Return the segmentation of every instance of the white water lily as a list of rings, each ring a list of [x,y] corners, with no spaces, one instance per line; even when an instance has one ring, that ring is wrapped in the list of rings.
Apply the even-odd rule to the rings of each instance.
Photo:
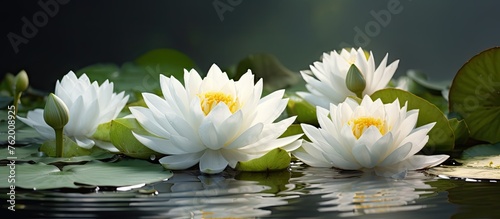
[[[393,103],[383,104],[380,99],[373,101],[369,96],[365,96],[360,104],[349,98],[344,102],[337,105],[331,104],[329,110],[317,106],[317,115],[320,128],[305,124],[301,124],[304,133],[312,142],[304,142],[301,148],[293,152],[295,156],[310,166],[321,167],[334,167],[347,170],[373,170],[379,175],[397,178],[404,177],[408,170],[416,170],[436,166],[447,159],[449,155],[436,155],[430,156],[416,155],[425,145],[429,138],[427,134],[436,123],[431,123],[416,128],[418,116],[418,110],[407,111],[407,104],[401,108],[397,98]]]
[[[288,151],[298,148],[301,144],[300,135],[279,138],[296,118],[292,117],[274,123],[286,107],[288,99],[283,99],[284,90],[278,90],[262,98],[262,79],[254,84],[254,76],[250,70],[237,81],[232,80],[214,64],[204,79],[194,70],[184,72],[185,87],[176,78],[160,75],[160,84],[163,97],[148,93],[143,93],[144,100],[148,107],[129,107],[136,120],[153,136],[134,133],[135,137],[146,146],[153,150],[170,156],[164,157],[158,161],[166,168],[177,170],[191,167],[198,163],[202,172],[211,174],[223,171],[228,165],[233,168],[241,161],[246,161],[262,156],[271,150],[280,147]]]
[[[357,95],[348,89],[346,83],[346,77],[349,69],[353,63],[363,76],[366,84],[361,96],[370,95],[376,91],[385,88],[396,71],[399,61],[397,60],[387,66],[388,53],[377,68],[375,65],[374,56],[370,50],[368,58],[361,47],[357,50],[353,48],[348,51],[343,48],[339,54],[335,50],[329,53],[324,53],[321,62],[315,62],[310,67],[310,71],[301,71],[301,74],[306,83],[306,87],[309,92],[297,92],[298,95],[313,105],[328,108],[330,103],[337,104],[342,102],[349,96],[355,96]]]
[[[117,151],[110,143],[102,142],[91,138],[99,124],[108,122],[116,118],[127,102],[129,97],[122,92],[118,94],[113,92],[113,83],[106,80],[100,87],[96,81],[91,83],[86,74],[82,74],[79,78],[71,71],[63,77],[61,81],[57,81],[55,89],[55,95],[61,99],[66,105],[69,111],[69,121],[64,127],[64,134],[76,142],[80,147],[89,149],[96,145],[112,151]],[[32,127],[46,139],[55,139],[54,130],[45,121],[43,115],[44,109],[36,109],[28,112],[26,118],[17,117],[24,123]]]

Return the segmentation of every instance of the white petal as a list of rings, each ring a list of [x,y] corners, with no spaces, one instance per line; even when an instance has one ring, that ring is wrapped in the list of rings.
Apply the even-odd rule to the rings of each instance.
[[[120,151],[110,142],[102,141],[94,139],[92,140],[95,142],[95,146],[96,146],[103,149],[113,153],[119,153]]]
[[[292,152],[292,154],[303,162],[310,166],[317,167],[332,167],[332,165],[329,161],[325,159],[321,152],[314,147],[310,147],[307,151],[302,147]],[[304,145],[306,144],[305,142]]]
[[[181,154],[198,152],[202,150],[202,148],[189,148],[185,146],[187,145],[179,145],[175,144],[170,140],[156,137],[152,136],[142,135],[132,132],[135,138],[140,142],[150,149],[159,153],[166,154]]]
[[[280,148],[288,152],[291,152],[297,149],[302,145],[303,141],[304,140],[298,139],[300,140],[293,141],[292,143],[282,146],[280,146]],[[300,138],[302,135],[302,134],[300,134],[296,136],[298,137],[296,138]]]
[[[137,121],[144,129],[153,134],[159,136],[166,137],[170,136],[170,132],[169,134],[156,120],[155,117],[151,111],[150,109],[142,107],[131,107],[129,108],[132,114]]]
[[[449,155],[434,155],[430,156],[420,155],[415,155],[399,163],[394,165],[401,165],[405,167],[406,169],[411,170],[416,170],[433,167],[438,165],[440,164],[449,158]]]
[[[228,163],[219,151],[215,151],[213,150],[207,149],[200,159],[200,171],[204,173],[213,174],[219,173],[221,172],[227,167]]]
[[[245,131],[237,138],[232,142],[228,145],[225,147],[229,149],[240,148],[246,146],[258,140],[257,139],[257,138],[261,133],[263,129],[264,125],[262,123],[258,123],[256,124]]]
[[[228,165],[233,168],[235,168],[238,162],[242,161],[246,161],[257,158],[261,156],[260,154],[257,155],[245,153],[238,150],[234,150],[226,149],[225,148],[221,150],[220,151],[224,158],[228,161]]]
[[[164,167],[167,169],[176,170],[181,170],[189,168],[193,166],[199,162],[201,157],[204,153],[204,151],[200,151],[202,152],[195,153],[172,155],[166,156],[160,159],[159,161],[162,165]]]
[[[373,168],[377,158],[375,157],[372,158],[372,157],[366,145],[364,144],[356,144],[353,148],[352,154],[361,165],[366,168]]]
[[[92,148],[95,144],[96,143],[92,140],[84,136],[71,136],[73,137],[75,141],[78,145],[79,146],[83,148],[88,149]]]
[[[212,123],[205,123],[200,126],[199,131],[199,135],[201,140],[205,146],[211,149],[216,150],[217,150],[224,146],[224,143],[219,141],[220,137],[219,138],[218,133],[214,124]]]
[[[395,150],[384,159],[379,165],[380,166],[388,166],[401,161],[408,155],[412,147],[412,143],[409,142],[401,146]]]

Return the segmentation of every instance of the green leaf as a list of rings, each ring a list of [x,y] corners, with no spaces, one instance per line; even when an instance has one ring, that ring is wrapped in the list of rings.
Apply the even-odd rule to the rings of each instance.
[[[425,153],[433,153],[450,151],[454,148],[455,140],[454,132],[448,121],[448,120],[441,110],[434,105],[423,99],[413,94],[403,90],[390,88],[380,90],[371,95],[372,100],[380,98],[385,103],[391,103],[398,98],[401,105],[403,105],[408,101],[408,110],[415,109],[419,109],[419,116],[417,122],[417,127],[434,122],[436,123],[432,130],[429,133],[429,140],[423,151]]]
[[[413,86],[419,86],[420,88],[413,87],[413,89],[420,90],[422,91],[422,88],[428,92],[430,91],[431,92],[440,95],[442,90],[448,89],[447,88],[452,83],[449,81],[442,81],[438,82],[430,81],[427,80],[427,76],[426,74],[419,71],[414,70],[410,70],[407,72],[407,76],[416,84],[410,85]]]
[[[96,130],[92,136],[92,138],[102,141],[110,142],[111,141],[110,137],[110,133],[111,125],[112,121],[110,121],[105,123],[99,124]]]
[[[64,163],[78,163],[84,161],[98,160],[111,158],[115,155],[97,147],[92,148],[91,152],[89,155],[70,157],[64,157],[60,158],[54,157],[50,157],[46,154],[42,152],[39,152],[39,144],[33,144],[31,145],[19,147],[15,147],[15,153],[16,161],[22,161],[24,162],[31,161],[39,163],[39,162],[49,164],[61,162]],[[3,148],[5,149],[0,149],[0,159],[5,159],[10,156],[9,153],[8,148]]]
[[[457,118],[453,118],[449,120],[450,125],[452,128],[454,132],[455,138],[455,144],[458,145],[462,145],[466,143],[469,138],[470,134],[470,132],[467,125],[464,120],[458,120]]]
[[[167,179],[173,175],[171,171],[164,170],[160,165],[153,164],[146,161],[136,160],[124,160],[113,163],[106,163],[98,161],[92,161],[84,165],[72,165],[64,166],[62,170],[52,165],[47,165],[42,163],[34,164],[16,164],[15,169],[15,186],[28,189],[36,188],[37,190],[42,189],[65,188],[77,188],[81,186],[74,184],[76,183],[94,186],[116,186],[116,187],[150,183],[161,181]],[[0,188],[8,188],[10,184],[7,179],[10,170],[8,165],[0,167]]]
[[[67,136],[63,136],[63,146],[62,157],[66,158],[73,157],[89,155],[91,154],[92,150],[86,149],[81,147],[75,142]],[[40,151],[45,153],[46,154],[51,157],[56,157],[56,141],[54,138],[53,140],[49,140],[43,143],[40,148]]]
[[[271,171],[282,170],[288,168],[290,164],[291,158],[289,154],[284,150],[280,148],[275,148],[277,149],[272,150],[263,156],[249,161],[243,162],[239,162],[236,167],[236,170],[242,171],[257,172]]]
[[[136,59],[134,62],[139,66],[145,68],[148,73],[155,78],[159,78],[159,73],[169,76],[171,75],[178,79],[178,80],[183,81],[184,69],[188,70],[188,71],[196,67],[193,60],[184,54],[178,51],[171,49],[156,49],[151,51],[150,51]]]
[[[136,158],[145,159],[157,158],[163,156],[163,155],[148,148],[138,141],[134,136],[132,132],[139,134],[150,135],[134,118],[122,118],[118,119],[112,120],[110,130],[110,139],[113,144],[119,150],[124,154],[128,156]]]
[[[286,109],[288,116],[297,116],[296,121],[295,119],[294,123],[305,123],[314,125],[318,125],[318,123],[316,115],[316,107],[315,107],[302,98],[296,95],[288,95],[287,98],[289,98]]]
[[[42,142],[42,139],[40,138],[40,134],[34,129],[26,125],[18,120],[16,120],[15,138],[17,146],[18,145],[20,145],[32,143],[38,143]],[[8,129],[7,120],[5,120],[0,122],[0,145],[7,145],[8,133]],[[1,118],[7,118],[7,114],[6,111],[1,110],[0,113]]]
[[[489,179],[500,180],[500,143],[493,145],[479,145],[468,149],[463,152],[461,159],[456,159],[460,162],[462,162],[462,166],[446,166],[430,169],[428,172],[432,174],[439,175],[443,175],[449,177],[465,178],[478,179]]]
[[[10,96],[0,96],[0,106],[2,109],[6,109],[8,105],[12,103],[14,98]]]
[[[292,86],[300,81],[300,77],[297,73],[293,72],[282,65],[280,61],[273,55],[264,53],[265,54],[258,54],[250,55],[245,58],[239,62],[237,67],[236,74],[236,79],[238,79],[245,73],[250,69],[255,76],[256,81],[261,78],[263,79],[264,90],[268,91],[268,92]]]
[[[138,58],[133,62],[129,62],[125,63],[120,67],[114,64],[96,64],[88,66],[77,71],[76,74],[79,76],[85,72],[92,81],[97,80],[100,84],[107,80],[113,82],[115,92],[119,92],[124,91],[133,97],[134,91],[145,92],[145,91],[152,92],[159,90],[159,75],[163,74],[167,76],[173,75],[178,79],[182,81],[183,77],[184,69],[191,69],[196,67],[193,61],[185,55],[177,51],[169,49],[157,49],[146,53]]]
[[[473,147],[467,149],[462,152],[462,159],[468,159],[472,158],[477,157],[491,156],[500,155],[500,143],[498,143],[493,145],[489,144],[485,144],[477,145]]]
[[[456,75],[451,86],[449,93],[450,111],[460,114],[465,120],[470,130],[471,137],[478,140],[486,141],[490,143],[500,142],[500,51],[500,47],[496,47],[482,52],[471,59],[463,65]]]

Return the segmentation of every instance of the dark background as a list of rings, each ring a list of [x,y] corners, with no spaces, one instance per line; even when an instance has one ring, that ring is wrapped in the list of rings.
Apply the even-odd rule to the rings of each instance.
[[[32,86],[44,90],[52,90],[56,81],[70,70],[75,70],[96,63],[113,63],[120,64],[129,61],[150,50],[158,48],[171,48],[179,50],[194,59],[200,69],[206,71],[213,62],[223,67],[235,64],[249,54],[265,52],[274,54],[290,69],[296,71],[305,69],[324,52],[341,48],[342,42],[355,46],[360,45],[355,28],[365,31],[366,25],[378,23],[379,29],[372,27],[369,42],[363,41],[365,48],[373,51],[377,63],[389,52],[389,62],[400,59],[397,77],[403,74],[409,69],[421,69],[434,80],[452,79],[462,64],[474,55],[486,49],[500,44],[499,8],[500,1],[459,1],[455,0],[427,1],[408,0],[350,1],[324,0],[309,1],[291,0],[198,0],[168,1],[152,0],[138,1],[98,0],[84,1],[72,0],[63,5],[59,4],[58,12],[39,28],[35,36],[27,39],[29,43],[18,45],[19,50],[16,54],[8,38],[9,32],[22,36],[23,16],[32,21],[35,14],[43,10],[38,1],[4,1],[1,7],[1,50],[0,77],[9,72],[16,73],[22,69],[27,69]],[[398,4],[399,13],[392,14],[385,27],[374,18],[373,13],[390,10],[388,4]],[[213,2],[228,6],[233,11],[225,11],[221,21]],[[55,0],[43,0],[40,2],[55,2]]]

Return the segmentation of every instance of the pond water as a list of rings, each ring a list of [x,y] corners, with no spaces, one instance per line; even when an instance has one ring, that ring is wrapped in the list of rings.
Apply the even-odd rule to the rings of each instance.
[[[467,179],[451,179],[430,175],[423,172],[409,172],[405,179],[399,180],[380,177],[367,173],[308,167],[301,163],[292,163],[290,170],[270,173],[255,173],[226,171],[217,175],[204,175],[195,170],[175,172],[173,177],[168,180],[147,185],[139,188],[127,187],[116,188],[104,187],[77,189],[38,190],[16,189],[16,212],[7,210],[9,203],[1,202],[2,218],[111,218],[199,218],[408,218],[495,218],[500,216],[500,185],[494,181],[482,181]],[[8,189],[1,189],[1,197],[6,201]]]

